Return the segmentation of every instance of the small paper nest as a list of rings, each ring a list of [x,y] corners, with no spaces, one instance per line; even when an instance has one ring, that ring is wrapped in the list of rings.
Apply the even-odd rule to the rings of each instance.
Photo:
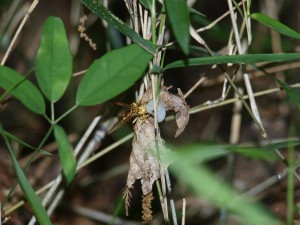
[[[125,191],[126,211],[128,209],[130,201],[130,194],[129,189],[131,189],[136,180],[141,179],[142,191],[144,196],[148,195],[152,190],[153,183],[164,174],[160,171],[165,171],[169,163],[163,163],[159,160],[160,156],[164,155],[170,151],[170,150],[165,147],[162,140],[156,138],[155,133],[154,118],[150,116],[145,120],[136,119],[137,120],[134,126],[134,136],[132,146],[132,151],[130,157],[130,166],[127,179],[127,187]],[[173,110],[175,113],[177,128],[175,135],[176,138],[181,134],[188,122],[189,118],[189,107],[186,102],[180,89],[178,89],[178,95],[176,95],[169,93],[168,88],[162,85],[160,92],[159,99],[165,107],[167,111]],[[152,98],[152,89],[150,86],[144,94],[141,101],[145,103],[149,102]]]

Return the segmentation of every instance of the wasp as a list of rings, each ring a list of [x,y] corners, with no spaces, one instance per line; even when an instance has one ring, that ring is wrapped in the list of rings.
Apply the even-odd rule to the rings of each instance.
[[[142,120],[142,122],[146,122],[144,121],[149,117],[149,113],[147,111],[147,104],[142,102],[143,101],[136,101],[138,102],[134,102],[129,105],[124,103],[118,102],[115,103],[117,104],[124,107],[129,109],[129,111],[123,114],[121,118],[121,121],[108,132],[108,134],[110,134],[115,131],[121,127],[127,122],[131,119],[134,118],[134,119],[132,123],[133,125],[137,120],[138,119]]]

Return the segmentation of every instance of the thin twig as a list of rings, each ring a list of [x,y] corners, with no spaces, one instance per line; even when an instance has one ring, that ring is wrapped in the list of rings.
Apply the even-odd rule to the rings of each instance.
[[[182,221],[181,225],[185,225],[186,211],[186,200],[184,197],[182,200]]]
[[[133,13],[134,25],[134,29],[138,34],[139,30],[138,15],[137,4],[137,0],[133,0]]]
[[[111,224],[112,220],[114,223],[112,224],[119,225],[139,225],[140,223],[133,221],[125,220],[114,216],[109,214],[87,208],[79,206],[72,206],[68,205],[68,209],[69,209],[73,212],[77,213],[77,214],[96,221],[107,224]]]
[[[184,94],[184,98],[186,99],[200,84],[206,79],[205,77],[201,77],[188,91]]]
[[[204,27],[200,28],[195,31],[199,32],[197,33],[202,32],[206,30],[210,29],[223,19],[227,16],[228,16],[230,12],[228,11],[226,12],[219,17],[218,18],[208,25]],[[243,1],[243,0],[242,1],[237,5],[241,5]],[[235,10],[235,7],[234,8]]]
[[[178,225],[176,211],[175,204],[173,198],[170,197],[170,202],[171,210],[172,214],[173,222],[174,225]],[[168,172],[167,170],[165,174],[166,180],[167,188],[169,195],[170,196],[171,196],[172,190],[171,182],[170,177]]]
[[[240,133],[241,125],[241,116],[242,106],[243,106],[240,101],[234,104],[233,110],[233,114],[231,123],[230,136],[230,144],[234,145],[238,143],[239,142],[241,131]],[[240,93],[244,94],[243,93],[242,89],[240,89]],[[239,98],[238,97],[235,93],[235,98]]]
[[[9,46],[1,62],[1,66],[3,66],[5,63],[17,39],[21,32],[21,31],[30,15],[32,13],[39,1],[38,0],[34,0],[30,6],[22,21],[19,26]]]
[[[85,74],[87,72],[87,68],[86,70],[79,71],[73,74],[73,78],[74,77]]]

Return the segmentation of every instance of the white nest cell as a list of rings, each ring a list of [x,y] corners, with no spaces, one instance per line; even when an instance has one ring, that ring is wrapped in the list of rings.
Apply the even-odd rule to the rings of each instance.
[[[157,122],[159,123],[163,121],[165,119],[166,115],[166,110],[164,106],[161,101],[158,101],[157,106]],[[146,108],[147,112],[153,116],[154,116],[154,108],[153,99],[152,99],[147,103]]]

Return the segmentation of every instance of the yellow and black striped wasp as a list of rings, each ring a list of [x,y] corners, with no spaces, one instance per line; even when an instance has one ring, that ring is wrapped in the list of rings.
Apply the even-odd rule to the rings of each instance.
[[[129,111],[123,114],[121,118],[121,121],[108,132],[108,134],[110,134],[115,131],[119,129],[121,127],[127,122],[131,119],[134,118],[133,122],[131,123],[133,124],[138,120],[136,119],[140,119],[144,122],[149,116],[149,112],[148,114],[146,107],[147,104],[140,101],[136,101],[138,102],[134,102],[129,105],[128,104],[119,102],[115,102],[116,104],[124,107],[129,109]]]

